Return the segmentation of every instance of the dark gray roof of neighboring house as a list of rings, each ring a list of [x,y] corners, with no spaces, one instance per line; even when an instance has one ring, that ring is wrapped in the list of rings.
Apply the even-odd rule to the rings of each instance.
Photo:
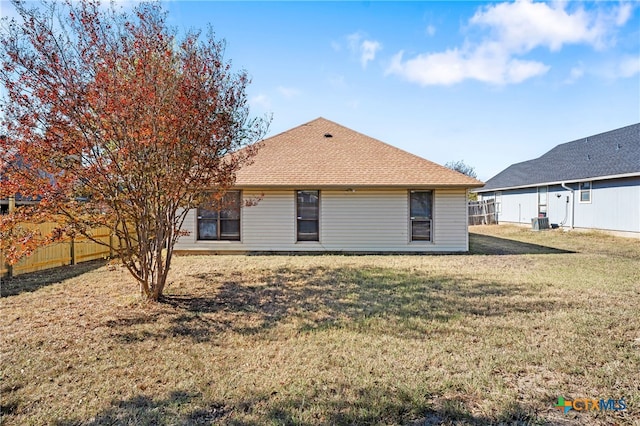
[[[586,179],[635,173],[640,173],[640,123],[614,130],[559,145],[538,158],[512,165],[487,181],[485,186],[474,192],[480,192],[517,187],[534,186],[538,184],[557,182],[568,182]]]

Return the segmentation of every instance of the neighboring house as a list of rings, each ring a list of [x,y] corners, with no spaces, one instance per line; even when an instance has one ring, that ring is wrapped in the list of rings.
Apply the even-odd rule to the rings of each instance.
[[[512,165],[489,180],[483,188],[476,191],[481,199],[495,199],[499,222],[525,223],[530,224],[532,218],[547,216],[551,223],[570,228],[583,228],[616,231],[625,235],[640,237],[640,123],[559,145],[539,158]]]
[[[479,181],[322,118],[312,121],[262,141],[253,163],[238,171],[235,187],[226,195],[226,209],[220,212],[203,208],[190,211],[182,227],[191,234],[180,238],[175,251],[221,252],[463,252],[468,250],[467,206],[467,190],[483,186]],[[246,207],[242,200],[260,199],[257,204]]]

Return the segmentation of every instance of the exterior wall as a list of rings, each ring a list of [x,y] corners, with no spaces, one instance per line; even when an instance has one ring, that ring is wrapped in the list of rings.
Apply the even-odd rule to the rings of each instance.
[[[603,181],[594,181],[592,190],[590,203],[579,203],[579,196],[576,190],[575,219],[575,227],[640,233],[640,177]],[[571,185],[572,189],[577,189],[577,185]]]
[[[343,190],[320,190],[320,242],[296,242],[296,221],[295,190],[261,191],[243,191],[244,199],[262,196],[257,205],[241,208],[241,241],[198,241],[196,210],[190,211],[182,228],[191,232],[189,236],[181,237],[175,248],[178,252],[184,250],[222,252],[227,251],[279,251],[288,252],[303,251],[392,252],[437,252],[468,251],[466,190],[434,190],[432,242],[411,242],[409,232],[409,199],[408,190],[374,190],[356,189],[355,192]]]
[[[620,179],[597,181],[592,181],[591,202],[585,203],[579,202],[578,183],[570,183],[565,186],[574,190],[574,194],[560,185],[548,186],[548,201],[547,214],[550,222],[561,226],[622,232],[640,234],[640,176]],[[531,219],[537,216],[538,209],[537,202],[537,187],[502,191],[501,204],[501,210],[498,214],[498,223],[523,223],[530,224]],[[487,199],[496,197],[494,192],[479,194],[481,199]]]
[[[497,214],[498,218],[498,223],[506,222],[513,223],[530,223],[530,219],[537,216],[537,188],[526,188],[507,191],[502,191],[502,193],[499,211]],[[495,193],[486,193],[480,194],[480,200],[495,199]]]

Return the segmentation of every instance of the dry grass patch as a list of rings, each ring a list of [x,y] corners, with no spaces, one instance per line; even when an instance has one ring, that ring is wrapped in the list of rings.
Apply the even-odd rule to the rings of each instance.
[[[471,234],[472,254],[449,256],[198,256],[177,258],[164,304],[144,305],[134,296],[136,285],[124,270],[94,269],[77,276],[22,291],[20,278],[4,283],[0,319],[2,323],[2,398],[3,424],[239,424],[487,424],[500,422],[530,424],[634,424],[640,402],[640,271],[639,241],[592,234],[553,232],[535,233],[512,227],[474,227]],[[558,397],[625,398],[629,410],[622,413],[560,413],[552,407]]]

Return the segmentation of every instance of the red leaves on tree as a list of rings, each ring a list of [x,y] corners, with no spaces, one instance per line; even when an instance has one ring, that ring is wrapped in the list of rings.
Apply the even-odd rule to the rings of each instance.
[[[205,193],[214,188],[222,192],[234,183],[236,171],[255,154],[254,143],[264,135],[267,123],[261,119],[250,119],[245,89],[249,81],[245,72],[233,73],[229,63],[224,60],[224,43],[216,41],[211,33],[203,39],[199,33],[189,33],[181,40],[166,26],[166,14],[158,3],[141,3],[130,16],[100,7],[97,1],[86,0],[62,5],[49,3],[32,10],[19,3],[15,5],[25,22],[21,25],[8,25],[1,33],[2,68],[0,79],[7,91],[2,128],[7,137],[0,142],[2,161],[0,198],[16,195],[42,200],[36,209],[25,210],[18,215],[26,222],[37,212],[38,217],[57,218],[65,232],[76,232],[87,235],[92,226],[110,226],[122,248],[114,247],[127,267],[141,284],[142,292],[152,300],[161,296],[176,241],[187,210],[201,204]],[[3,235],[10,235],[17,222],[7,219],[0,223]],[[62,235],[39,238],[14,238],[15,244],[31,241],[48,242]]]

